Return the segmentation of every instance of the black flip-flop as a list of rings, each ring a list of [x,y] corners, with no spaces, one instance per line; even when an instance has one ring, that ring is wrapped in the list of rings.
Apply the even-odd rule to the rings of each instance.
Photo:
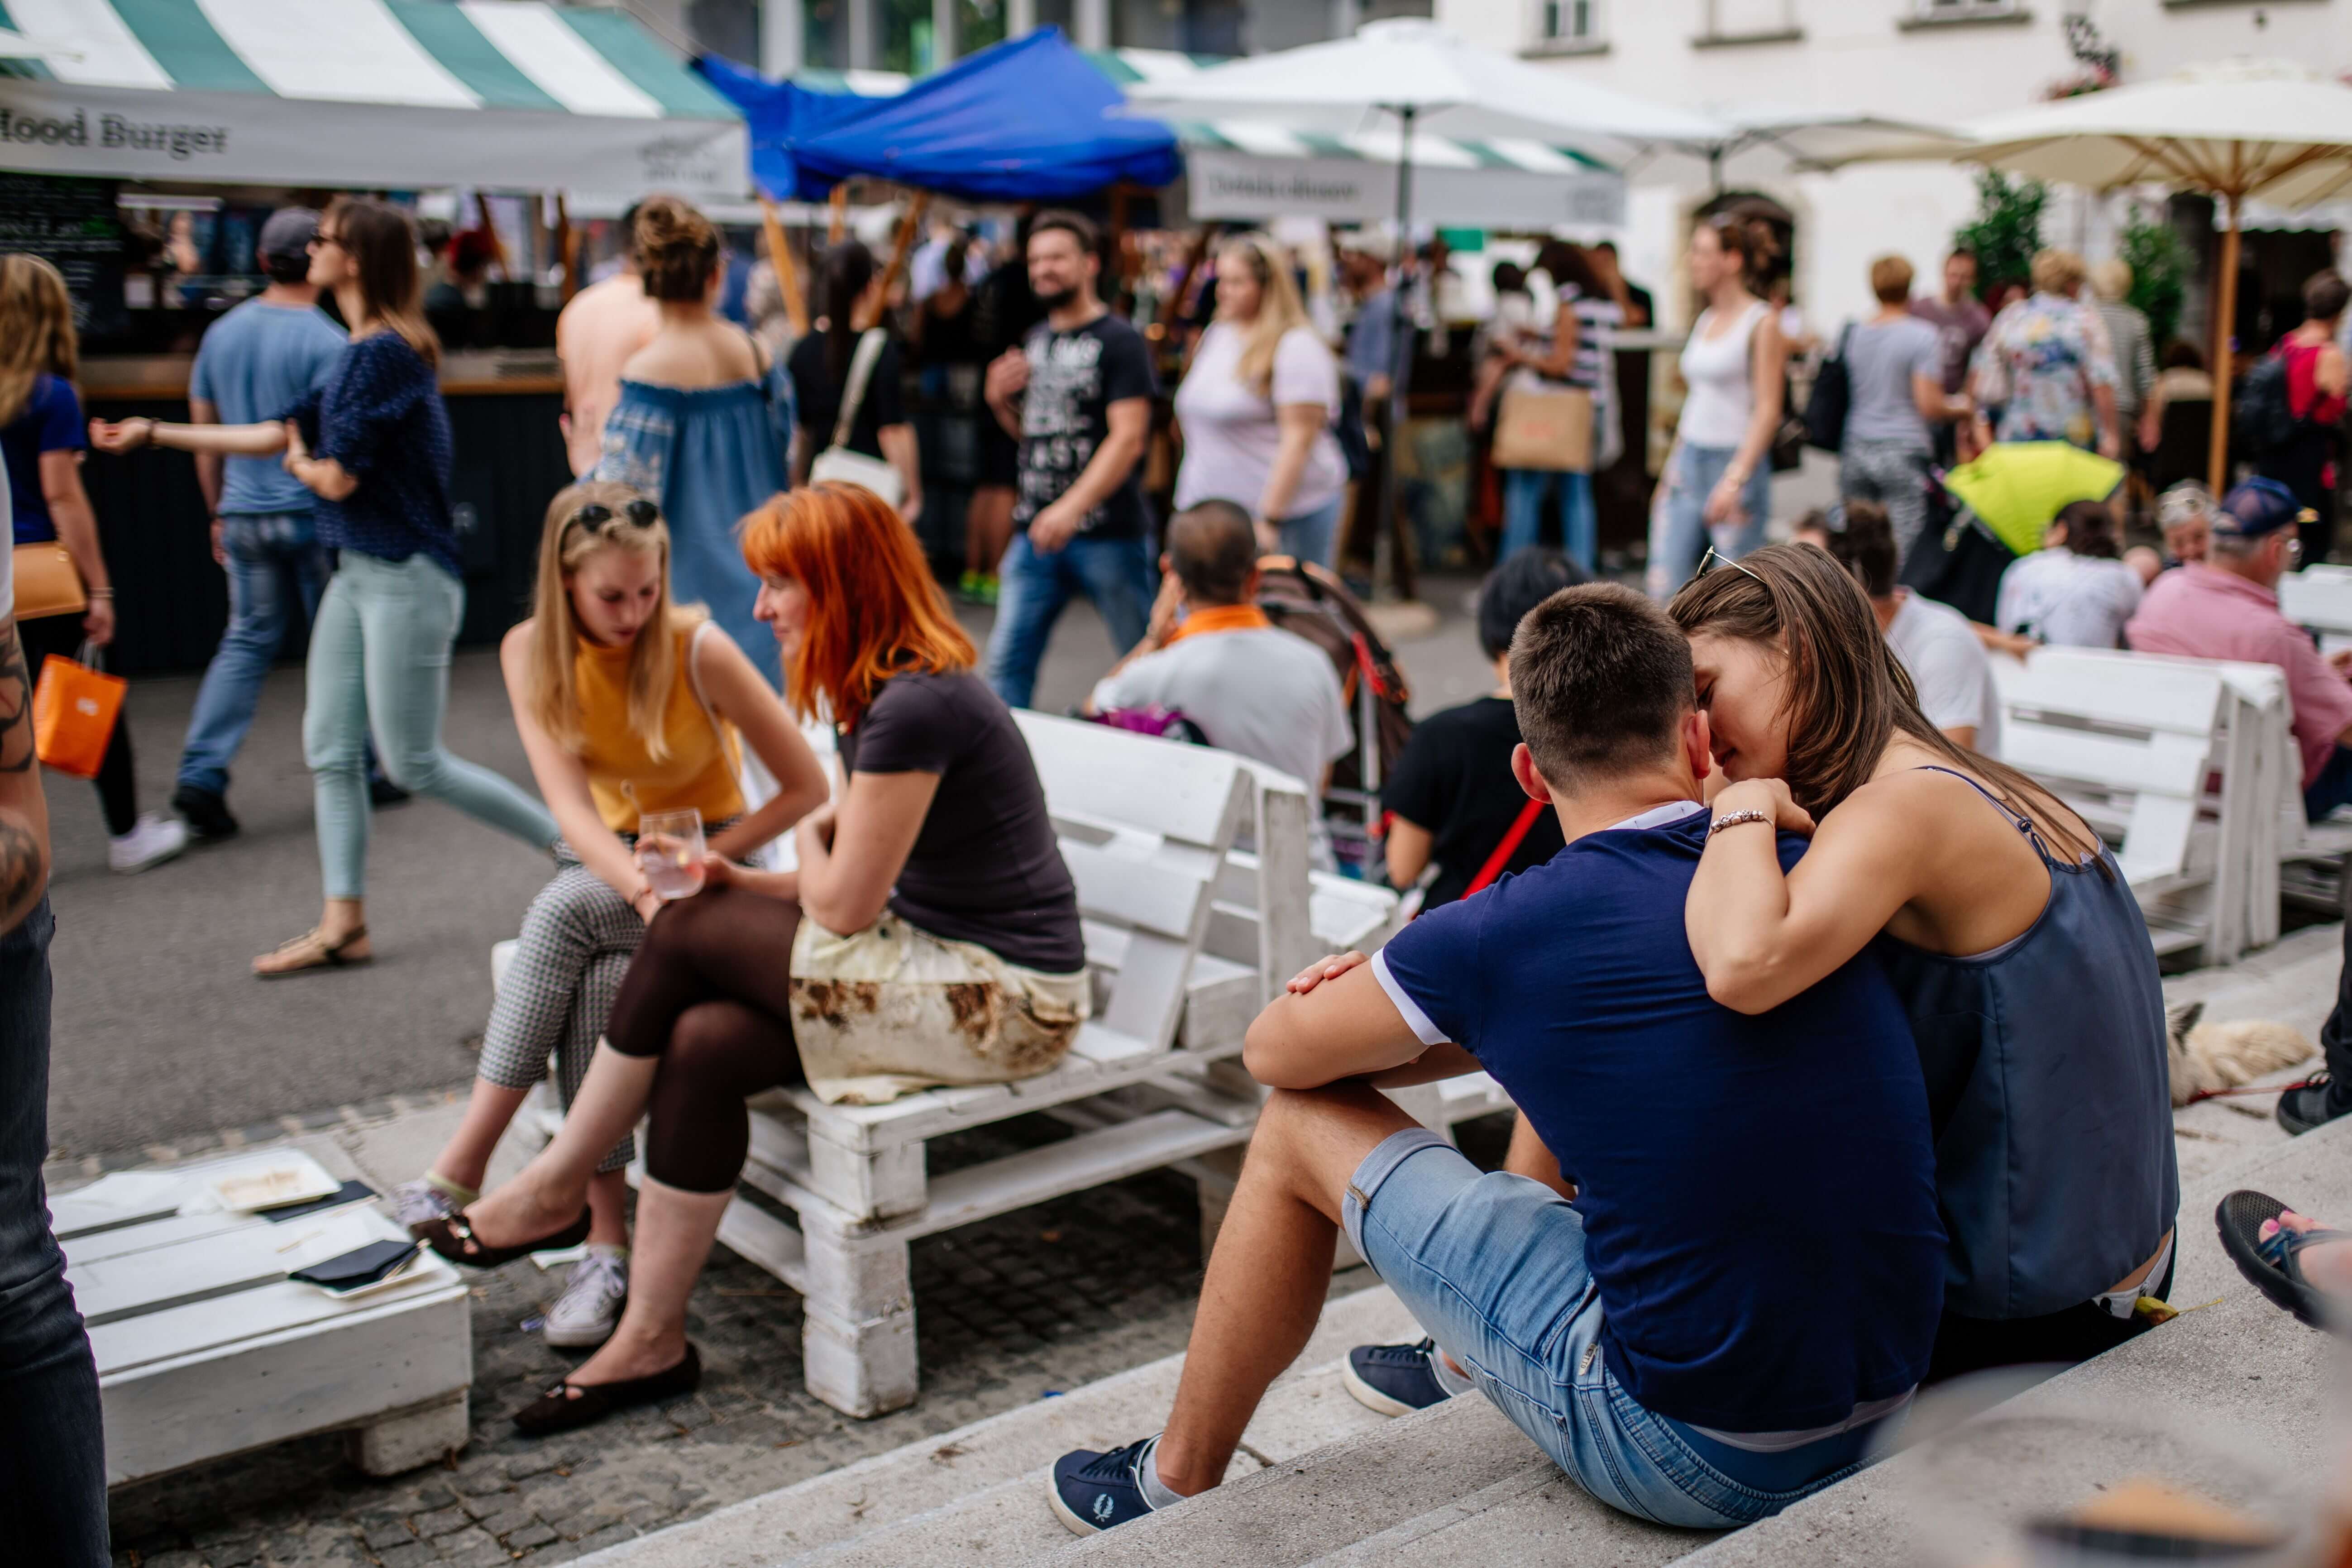
[[[2267,1242],[2261,1237],[2262,1226],[2287,1213],[2287,1205],[2268,1195],[2248,1190],[2229,1193],[2216,1209],[2216,1222],[2223,1248],[2242,1274],[2268,1300],[2308,1325],[2325,1330],[2343,1327],[2346,1318],[2345,1304],[2334,1301],[2306,1280],[2298,1256],[2305,1247],[2324,1241],[2352,1241],[2352,1232],[2321,1228],[2297,1234],[2284,1227]]]
[[[604,1384],[578,1385],[574,1395],[574,1385],[561,1382],[512,1416],[513,1425],[527,1436],[543,1436],[587,1426],[614,1411],[692,1394],[698,1386],[701,1369],[698,1351],[689,1341],[683,1360],[668,1368],[647,1376]]]
[[[580,1245],[587,1239],[591,1223],[591,1213],[584,1205],[574,1221],[556,1232],[513,1246],[492,1247],[475,1238],[465,1213],[411,1225],[409,1233],[446,1260],[471,1268],[492,1268],[526,1255],[544,1250],[558,1250]]]

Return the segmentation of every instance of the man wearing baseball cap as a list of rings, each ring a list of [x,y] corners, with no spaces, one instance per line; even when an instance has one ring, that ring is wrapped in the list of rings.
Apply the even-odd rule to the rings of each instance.
[[[238,830],[225,800],[229,769],[251,723],[262,684],[297,608],[305,619],[315,610],[328,574],[327,555],[313,539],[310,491],[285,471],[276,457],[197,456],[198,479],[210,511],[213,554],[228,574],[231,618],[197,694],[172,804],[200,839],[226,837]],[[319,288],[307,280],[320,215],[309,208],[291,207],[274,212],[263,225],[257,244],[257,263],[268,280],[263,292],[234,308],[207,331],[200,344],[190,384],[191,416],[194,423],[249,424],[272,419],[326,377],[346,341],[345,331],[318,308]]]

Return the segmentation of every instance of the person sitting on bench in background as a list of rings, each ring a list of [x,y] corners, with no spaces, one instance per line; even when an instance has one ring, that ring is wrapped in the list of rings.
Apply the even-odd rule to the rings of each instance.
[[[1533,546],[1516,552],[1486,575],[1475,610],[1479,641],[1495,671],[1496,690],[1431,716],[1417,724],[1383,786],[1381,804],[1389,819],[1383,843],[1390,884],[1400,889],[1412,888],[1433,862],[1436,869],[1422,904],[1424,910],[1449,903],[1509,872],[1524,871],[1549,859],[1563,847],[1557,822],[1542,803],[1527,796],[1512,776],[1510,759],[1521,740],[1508,674],[1511,637],[1523,616],[1554,592],[1590,580],[1585,573],[1559,552]]]
[[[1684,898],[1710,835],[1774,836],[1768,813],[1714,819],[1698,802],[1711,752],[1687,644],[1658,606],[1620,584],[1585,584],[1548,598],[1517,629],[1508,673],[1523,735],[1511,766],[1524,791],[1550,804],[1568,847],[1547,863],[1414,921],[1368,963],[1355,953],[1311,966],[1250,1027],[1245,1064],[1271,1088],[1209,1268],[1167,1430],[1106,1453],[1076,1450],[1053,1466],[1049,1500],[1064,1524],[1083,1534],[1125,1522],[1218,1484],[1262,1394],[1305,1346],[1324,1302],[1339,1227],[1476,1386],[1596,1499],[1660,1524],[1719,1529],[1760,1519],[1855,1470],[1926,1372],[1940,1304],[1944,1252],[1925,1093],[1900,1005],[1872,955],[1857,955],[1766,1016],[1741,1016],[1711,1000],[1684,931]],[[1376,1090],[1484,1068],[1495,1076],[1569,1165],[1578,1200],[1508,1173],[1486,1173]],[[1353,1382],[1454,1378],[1426,1341],[1410,1368],[1349,1366]],[[1782,835],[1779,858],[1793,862],[1803,842]]]

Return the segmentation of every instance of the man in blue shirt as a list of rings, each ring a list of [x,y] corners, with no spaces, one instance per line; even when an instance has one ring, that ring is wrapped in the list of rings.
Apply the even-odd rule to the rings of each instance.
[[[1558,816],[1566,847],[1549,862],[1423,916],[1368,963],[1353,954],[1310,968],[1250,1028],[1246,1065],[1272,1089],[1208,1269],[1176,1403],[1165,1432],[1107,1454],[1076,1451],[1055,1465],[1050,1500],[1065,1524],[1083,1533],[1122,1522],[1218,1483],[1263,1392],[1303,1348],[1318,1315],[1340,1226],[1436,1342],[1354,1353],[1349,1381],[1404,1409],[1475,1384],[1597,1499],[1670,1526],[1724,1528],[1762,1518],[1853,1471],[1925,1373],[1941,1306],[1944,1262],[1926,1095],[1902,1008],[1867,952],[1780,1007],[1751,1018],[1711,1000],[1683,930],[1685,896],[1708,835],[1775,831],[1744,814],[1712,821],[1698,800],[1711,747],[1685,639],[1655,605],[1622,585],[1564,589],[1527,615],[1513,641],[1509,680],[1524,741],[1511,758],[1515,778]],[[1375,1090],[1485,1068],[1505,1086],[1580,1191],[1573,1203],[1525,1176],[1485,1173]],[[1381,1355],[1422,1363],[1410,1384]]]
[[[297,601],[306,623],[317,605],[331,568],[312,530],[313,494],[284,469],[278,458],[197,455],[198,479],[211,512],[214,557],[228,573],[231,619],[197,694],[172,803],[200,839],[226,837],[238,830],[225,801],[229,768],[252,722],[263,679],[280,649]],[[310,245],[317,231],[318,214],[305,207],[275,212],[263,226],[256,249],[269,283],[262,293],[233,309],[205,333],[189,385],[194,423],[249,424],[274,418],[323,382],[348,339],[317,304],[319,289],[307,281]]]

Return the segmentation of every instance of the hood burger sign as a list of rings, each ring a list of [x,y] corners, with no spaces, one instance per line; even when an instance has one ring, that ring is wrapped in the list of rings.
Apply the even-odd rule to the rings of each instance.
[[[708,201],[740,198],[748,190],[747,140],[740,121],[631,117],[491,108],[448,108],[290,98],[244,92],[158,91],[0,77],[0,170],[63,174],[386,189],[486,184],[512,188],[574,187],[636,195],[657,188]]]

